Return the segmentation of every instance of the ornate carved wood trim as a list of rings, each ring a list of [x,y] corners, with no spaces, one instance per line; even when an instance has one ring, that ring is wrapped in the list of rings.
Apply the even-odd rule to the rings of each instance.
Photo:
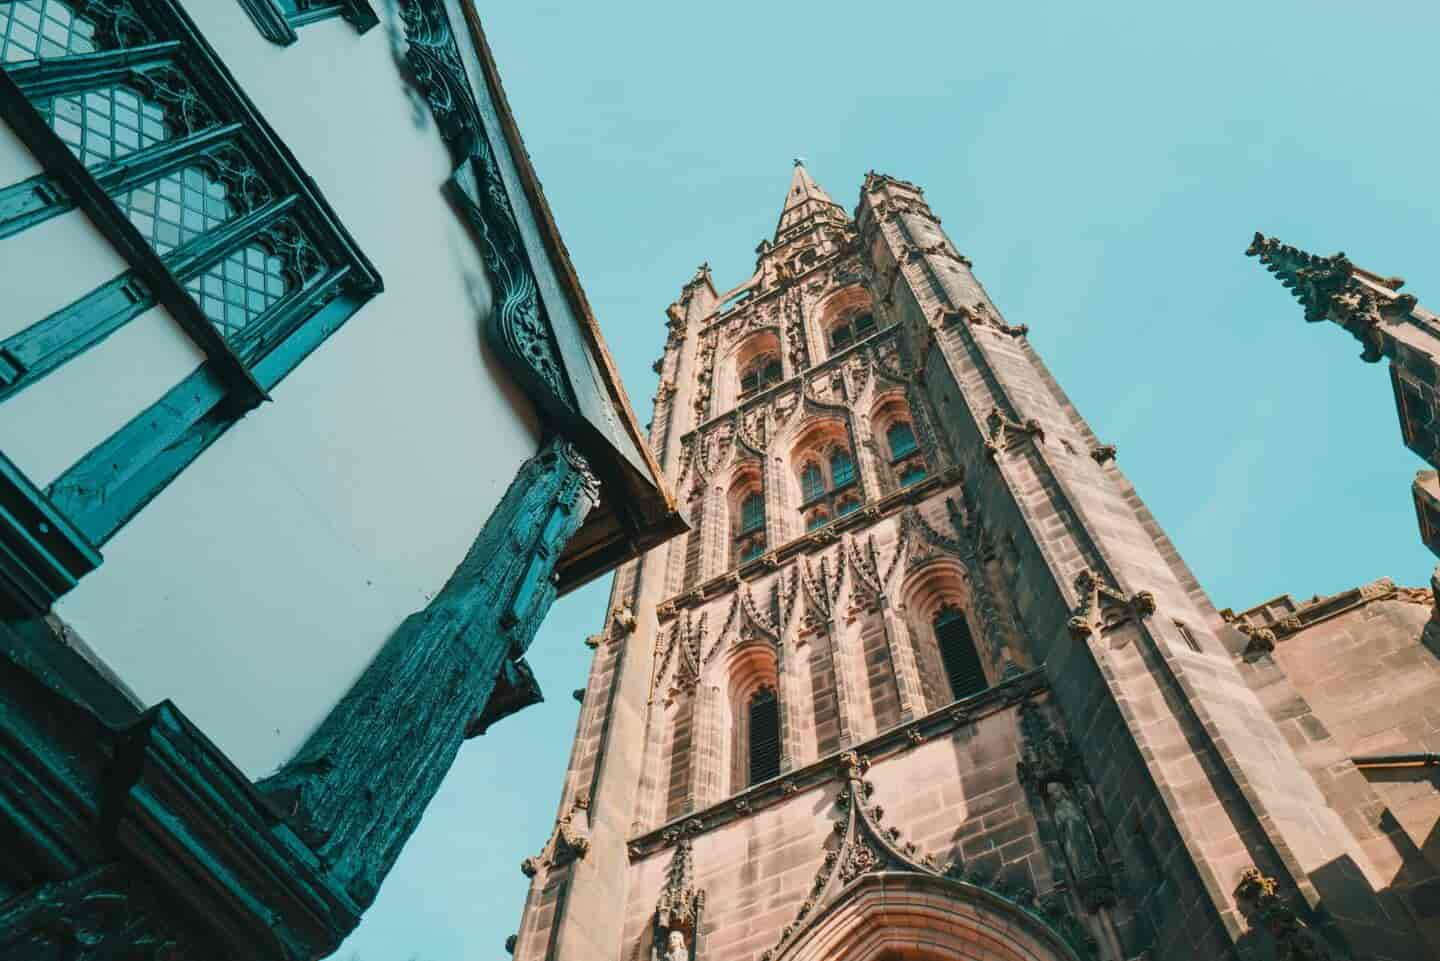
[[[368,905],[454,760],[466,733],[483,715],[504,662],[521,659],[557,592],[551,576],[564,545],[598,499],[598,485],[576,448],[557,438],[523,466],[464,559],[434,600],[402,623],[367,670],[291,761],[260,785],[278,803],[359,904]]]

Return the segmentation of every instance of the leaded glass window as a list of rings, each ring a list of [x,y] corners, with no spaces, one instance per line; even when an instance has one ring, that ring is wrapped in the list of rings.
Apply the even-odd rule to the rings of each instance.
[[[14,0],[0,4],[0,63],[15,63],[38,59],[63,57],[67,55],[93,53],[98,49],[95,24],[78,15],[62,0]]]
[[[843,449],[836,449],[830,456],[831,484],[832,490],[838,490],[854,482],[855,476],[854,462],[849,452]]]
[[[954,697],[958,700],[980,692],[988,687],[982,664],[967,622],[962,612],[957,608],[947,604],[942,607],[935,617],[933,625],[943,664]]]
[[[806,522],[806,531],[809,532],[824,526],[830,519],[826,513],[822,510],[816,510],[809,515]]]
[[[77,207],[127,262],[128,269],[47,317],[29,318],[0,343],[0,402],[27,388],[159,304],[204,353],[205,364],[85,455],[44,490],[27,490],[27,497],[45,500],[91,548],[106,541],[235,420],[266,397],[269,390],[380,289],[379,279],[308,177],[242,92],[174,0],[0,0],[0,64],[20,95],[0,103],[0,114],[44,167],[18,216],[8,212],[0,223],[7,236]],[[348,17],[364,0],[341,0]],[[102,488],[92,480],[102,472],[110,479]],[[336,5],[300,3],[307,11]]]
[[[123,211],[157,251],[163,254],[201,236],[230,219],[232,212],[225,185],[214,180],[200,167],[190,167],[175,172],[129,192],[120,201]]]
[[[820,467],[812,461],[805,465],[801,475],[802,502],[807,503],[821,497],[825,492],[825,486],[823,476]]]
[[[115,84],[88,91],[56,96],[37,102],[36,106],[72,153],[88,167],[95,167],[121,159],[144,148],[163,142],[169,138],[162,107],[143,98],[134,88],[121,84]]]
[[[832,351],[837,352],[849,347],[854,341],[853,331],[848,324],[841,324],[832,329],[830,339]]]
[[[837,516],[842,517],[846,516],[858,510],[860,505],[858,500],[852,498],[841,501],[837,508]]]
[[[751,697],[748,707],[749,735],[749,784],[754,785],[778,776],[780,772],[780,746],[779,707],[775,692],[768,688],[761,688]]]
[[[740,550],[739,559],[741,563],[746,563],[759,557],[764,552],[764,542],[763,538],[755,537],[743,543]]]
[[[189,284],[188,288],[200,303],[204,312],[230,344],[238,349],[258,319],[285,294],[287,288],[282,259],[258,246],[252,245],[236,251]]]
[[[912,426],[907,422],[899,421],[890,425],[886,432],[887,442],[890,449],[892,460],[904,457],[918,449]]]
[[[740,531],[742,535],[752,533],[756,531],[763,530],[765,521],[763,497],[757,492],[751,492],[744,497],[741,504],[741,516]]]

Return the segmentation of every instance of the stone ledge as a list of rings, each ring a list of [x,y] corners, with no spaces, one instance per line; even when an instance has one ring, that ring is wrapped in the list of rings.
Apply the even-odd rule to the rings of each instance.
[[[978,694],[951,703],[916,720],[895,726],[860,743],[847,745],[808,764],[750,788],[699,811],[688,813],[631,839],[627,847],[631,862],[644,859],[679,842],[744,818],[779,803],[794,795],[833,781],[844,781],[847,769],[842,757],[850,753],[869,758],[872,763],[909,750],[921,743],[1017,705],[1049,688],[1042,666],[1014,676]]]

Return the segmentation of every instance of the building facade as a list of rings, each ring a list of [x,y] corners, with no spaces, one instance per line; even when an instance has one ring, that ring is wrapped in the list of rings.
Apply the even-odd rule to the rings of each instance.
[[[685,527],[627,401],[528,160],[470,0],[205,0],[0,0],[0,600],[0,957],[16,958],[300,959],[331,953],[369,904],[465,739],[541,696],[523,654],[553,599]]]
[[[1423,958],[1439,948],[1435,784],[1366,763],[1414,736],[1440,672],[1425,639],[1434,597],[1384,581],[1301,605],[1286,596],[1239,614],[1215,607],[1117,465],[1115,450],[1083,420],[1017,326],[1006,321],[913,183],[870,173],[852,217],[797,164],[774,236],[760,243],[754,276],[722,294],[703,265],[671,307],[649,440],[690,521],[691,531],[618,570],[603,628],[587,640],[595,655],[553,835],[522,867],[531,887],[511,951],[521,961],[737,961],[987,959]],[[1405,677],[1405,697],[1383,704],[1373,689]],[[1365,684],[1346,688],[1343,674],[1369,657]]]

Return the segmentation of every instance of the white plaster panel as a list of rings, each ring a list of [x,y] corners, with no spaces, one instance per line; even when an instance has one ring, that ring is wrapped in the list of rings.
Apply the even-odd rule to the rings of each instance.
[[[59,611],[147,703],[170,697],[251,776],[264,775],[288,758],[354,681],[402,619],[425,605],[454,569],[539,439],[532,409],[481,341],[492,296],[477,249],[441,192],[451,162],[426,108],[405,88],[384,23],[363,36],[339,18],[302,28],[297,45],[285,49],[264,42],[237,2],[194,4],[191,15],[325,196],[384,279],[385,288],[273,391],[273,399],[232,428],[104,547],[106,562],[58,605]]]
[[[79,459],[152,404],[204,362],[204,356],[165,309],[157,306],[141,315],[97,345],[0,404],[0,449],[37,485],[46,486]]]
[[[6,187],[39,173],[43,169],[39,162],[5,122],[0,121],[0,187]]]
[[[0,340],[30,326],[126,272],[128,264],[99,233],[81,211],[70,211],[0,240],[0,289],[4,296],[4,310],[0,312]]]

